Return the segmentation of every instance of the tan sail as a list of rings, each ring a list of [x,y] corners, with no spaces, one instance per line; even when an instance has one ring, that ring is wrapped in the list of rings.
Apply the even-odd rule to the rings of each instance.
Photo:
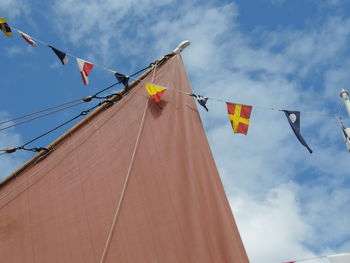
[[[102,107],[48,147],[52,150],[46,157],[43,152],[2,182],[0,192],[0,262],[41,263],[96,263],[100,262],[141,263],[247,263],[248,259],[221,183],[194,100],[183,92],[192,93],[180,54],[165,59],[144,76],[144,81],[170,88],[163,94],[159,105],[151,100],[145,89],[145,82],[136,83],[128,94],[109,108]]]

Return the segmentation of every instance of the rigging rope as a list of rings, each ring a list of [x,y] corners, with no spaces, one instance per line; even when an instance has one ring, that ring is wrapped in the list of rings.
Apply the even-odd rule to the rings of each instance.
[[[123,186],[119,200],[115,211],[110,229],[104,248],[101,258],[99,262],[102,263],[104,262],[108,251],[113,234],[118,218],[118,216],[120,212],[122,203],[124,199],[129,180],[131,174],[131,170],[133,166],[141,135],[142,130],[144,126],[144,122],[146,115],[149,101],[147,97],[145,106],[137,136],[135,145],[133,151],[133,152],[129,166]],[[155,63],[153,72],[152,81],[153,83],[155,75],[155,74],[157,67],[157,63]]]
[[[9,120],[3,121],[0,122],[0,125],[3,124],[17,120],[23,118],[27,117],[50,110],[61,107],[65,105],[73,103],[82,100],[80,99],[77,99],[57,105],[48,107],[41,110],[36,111],[34,112],[19,116]]]
[[[54,111],[53,111],[37,116],[30,119],[15,123],[11,125],[1,128],[0,127],[0,131],[2,131],[25,123],[30,122],[37,119],[48,116],[49,115],[65,110],[70,108],[75,107],[84,103],[86,102],[81,102],[74,104]],[[8,122],[10,121],[5,121]],[[19,119],[18,117],[17,119]]]
[[[46,111],[60,107],[80,100],[84,101],[64,108],[54,111],[35,117],[31,119],[20,122],[0,129],[0,131],[19,125],[25,123],[29,122],[34,120],[54,113],[63,110],[82,104],[82,103],[91,101],[93,99],[106,99],[87,110],[83,111],[78,115],[65,122],[50,130],[38,136],[19,147],[13,147],[5,149],[0,149],[0,151],[4,151],[0,155],[8,153],[12,153],[18,150],[26,150],[35,151],[35,149],[45,149],[40,147],[38,148],[27,149],[23,148],[25,146],[47,135],[52,132],[73,121],[81,116],[85,115],[97,107],[105,103],[114,103],[108,99],[114,96],[120,96],[119,99],[123,96],[118,93],[113,93],[106,96],[101,97],[97,96],[99,94],[121,83],[121,80],[99,91],[92,96],[88,96],[58,105],[50,107],[31,113],[27,114],[8,120],[1,122],[0,124],[7,123],[19,119],[37,114]],[[148,69],[154,65],[154,63],[150,63],[150,65],[132,74],[131,77],[133,77]]]

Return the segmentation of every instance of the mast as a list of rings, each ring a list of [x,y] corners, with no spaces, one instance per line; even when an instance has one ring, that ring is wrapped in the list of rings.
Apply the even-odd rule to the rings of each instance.
[[[340,93],[340,97],[343,99],[344,105],[346,109],[349,116],[350,118],[350,102],[348,94],[348,91],[342,89]],[[342,123],[342,128],[344,141],[348,151],[350,152],[350,128],[345,128]]]

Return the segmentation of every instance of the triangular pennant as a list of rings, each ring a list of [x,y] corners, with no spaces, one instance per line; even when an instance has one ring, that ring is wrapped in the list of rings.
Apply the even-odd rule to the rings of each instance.
[[[241,133],[247,135],[250,120],[250,116],[252,111],[252,106],[246,105],[237,104],[226,102],[227,104],[228,113],[229,117],[234,133]]]
[[[81,74],[83,82],[85,85],[88,84],[88,76],[90,73],[94,65],[94,64],[91,63],[86,61],[79,58],[76,58],[77,64]]]
[[[198,103],[208,112],[208,108],[207,108],[206,104],[208,100],[208,98],[206,97],[200,96],[202,95],[197,95],[193,93],[189,95],[195,97]]]
[[[23,32],[19,30],[17,30],[17,31],[26,42],[32,46],[35,47],[37,46],[37,44],[30,36]]]
[[[166,90],[166,88],[157,86],[155,85],[146,83],[146,89],[148,93],[155,102],[160,102],[162,96]]]
[[[11,37],[12,37],[12,33],[11,29],[7,23],[6,20],[6,18],[0,18],[0,26],[1,30],[6,36]]]
[[[310,154],[313,152],[309,147],[306,142],[303,138],[300,133],[300,112],[298,111],[291,111],[283,110],[293,131],[300,143],[306,147],[310,153]]]
[[[123,74],[116,72],[115,71],[114,75],[120,83],[122,83],[127,90],[128,87],[129,77]]]
[[[58,49],[53,47],[54,46],[49,45],[48,47],[52,49],[57,56],[59,58],[63,65],[67,64],[69,60],[67,56],[66,57],[66,53]]]

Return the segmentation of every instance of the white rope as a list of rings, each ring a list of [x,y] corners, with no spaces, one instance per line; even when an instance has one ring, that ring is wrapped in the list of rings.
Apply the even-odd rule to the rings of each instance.
[[[120,197],[118,203],[112,222],[110,229],[104,248],[101,258],[99,262],[103,263],[106,257],[110,244],[113,234],[118,218],[125,195],[128,184],[130,178],[131,172],[135,158],[138,147],[145,118],[147,111],[149,99],[147,98],[142,118],[137,137],[135,145],[133,152],[128,170],[124,183]],[[153,82],[154,80],[155,74],[157,66],[156,62],[154,69],[152,79]]]

